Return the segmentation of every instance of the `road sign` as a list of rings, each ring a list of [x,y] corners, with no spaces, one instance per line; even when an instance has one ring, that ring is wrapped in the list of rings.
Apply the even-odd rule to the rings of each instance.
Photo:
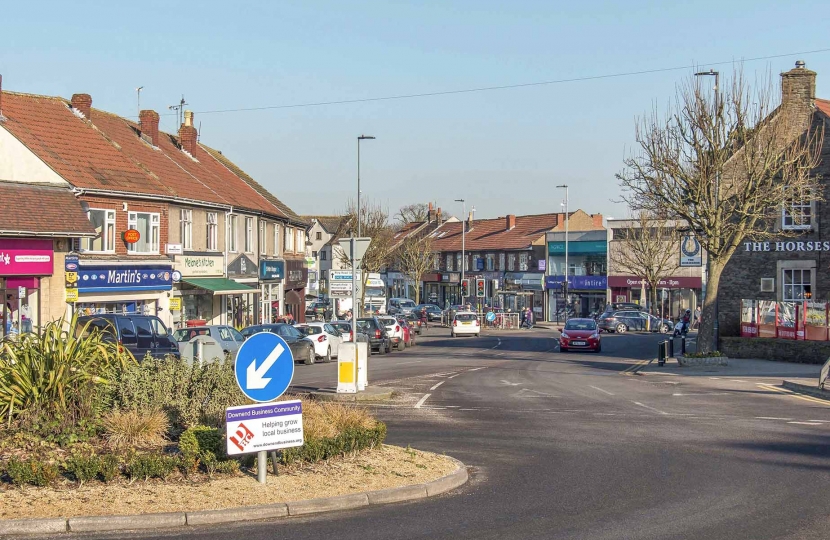
[[[267,402],[275,400],[287,390],[293,378],[294,370],[294,359],[290,348],[284,339],[276,334],[268,332],[262,332],[253,335],[247,339],[239,349],[235,362],[235,374],[237,383],[242,392],[251,400],[259,402]]]
[[[486,316],[486,320],[491,323],[495,321],[496,317],[496,316],[495,312],[491,311],[489,312],[488,312]]]
[[[67,289],[65,290],[66,298],[66,302],[69,303],[73,303],[78,301],[79,299],[78,289]]]
[[[180,311],[181,309],[182,302],[182,298],[180,297],[171,297],[169,301],[169,307],[170,311]]]
[[[226,418],[227,430],[226,434],[227,454],[234,455],[302,446],[304,442],[302,415],[302,402],[297,400],[264,404],[230,407],[226,409]]]
[[[349,259],[358,261],[362,260],[371,243],[371,238],[353,238],[342,238],[338,240],[339,245]],[[354,253],[351,252],[351,243],[354,239]]]

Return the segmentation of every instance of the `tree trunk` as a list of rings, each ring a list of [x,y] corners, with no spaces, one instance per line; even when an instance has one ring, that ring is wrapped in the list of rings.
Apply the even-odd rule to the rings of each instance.
[[[414,287],[415,305],[420,304],[420,294],[419,285],[418,281],[414,281]]]
[[[709,263],[709,273],[707,277],[706,294],[703,303],[699,332],[697,341],[698,352],[713,352],[715,349],[714,336],[715,338],[715,303],[718,296],[719,288],[719,283],[725,263],[715,259],[710,259]]]
[[[656,316],[660,316],[659,308],[658,310],[657,306],[658,296],[657,286],[650,286],[651,306],[649,312]]]

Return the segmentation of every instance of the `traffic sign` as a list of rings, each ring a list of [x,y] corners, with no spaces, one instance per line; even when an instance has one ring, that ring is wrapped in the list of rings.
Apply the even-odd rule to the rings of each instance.
[[[247,339],[239,349],[235,362],[235,375],[237,383],[242,392],[251,400],[259,402],[267,402],[275,400],[285,392],[291,383],[294,372],[294,358],[289,346],[283,338],[276,334],[268,332],[262,332],[253,335]]]
[[[486,316],[486,320],[491,323],[495,321],[496,317],[496,316],[495,312],[491,311],[489,312],[488,312]]]

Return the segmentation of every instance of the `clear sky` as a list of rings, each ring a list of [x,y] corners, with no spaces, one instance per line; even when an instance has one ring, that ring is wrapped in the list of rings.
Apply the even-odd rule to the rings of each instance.
[[[454,199],[465,198],[481,217],[558,211],[563,194],[553,186],[569,183],[571,207],[624,218],[615,175],[632,144],[635,118],[655,105],[666,106],[678,82],[692,73],[692,69],[483,92],[349,104],[219,113],[207,111],[347,100],[536,82],[696,65],[706,70],[717,62],[830,48],[825,1],[718,0],[678,2],[614,1],[318,1],[126,2],[73,0],[65,2],[4,2],[0,8],[0,66],[5,90],[64,96],[90,92],[95,107],[128,116],[136,115],[136,87],[143,86],[141,106],[164,114],[184,94],[206,144],[219,149],[302,215],[340,212],[356,191],[356,136],[362,133],[378,137],[362,144],[362,184],[364,196],[394,211],[406,203],[434,201],[448,213],[462,213]],[[818,96],[830,98],[830,51],[745,63],[745,75],[773,73],[789,70],[800,57],[818,74]],[[176,132],[176,117],[162,116],[162,130]],[[713,66],[726,75],[732,65]]]

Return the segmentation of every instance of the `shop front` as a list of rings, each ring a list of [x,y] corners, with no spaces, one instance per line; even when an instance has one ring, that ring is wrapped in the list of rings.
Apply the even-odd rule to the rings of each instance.
[[[285,260],[284,304],[284,313],[291,315],[296,322],[305,322],[305,289],[308,279],[308,269],[304,260]]]
[[[610,297],[612,302],[631,302],[640,304],[654,313],[661,313],[665,316],[676,317],[687,309],[694,311],[700,301],[701,296],[702,280],[701,276],[691,276],[669,277],[660,280],[657,286],[657,305],[650,306],[652,296],[648,284],[642,279],[632,276],[609,276],[608,283],[611,293]]]
[[[276,259],[261,259],[259,262],[259,278],[261,298],[260,315],[262,321],[272,323],[277,321],[279,317],[283,315],[282,308],[284,304],[281,300],[283,296],[282,289],[282,284],[285,277],[285,261]]]
[[[550,299],[551,312],[549,313],[550,321],[558,321],[573,317],[588,317],[603,310],[606,303],[608,280],[607,276],[588,276],[574,275],[568,276],[567,290],[563,287],[564,281],[564,275],[553,275],[545,277],[545,284]]]
[[[509,311],[517,311],[526,309],[531,307],[537,319],[543,315],[544,307],[544,274],[540,273],[535,273],[507,272],[504,276],[504,286],[503,290],[507,292],[513,292],[516,294],[508,294],[504,296],[505,304],[501,307],[505,307]]]
[[[30,332],[37,329],[41,326],[42,309],[41,280],[53,274],[54,262],[53,241],[49,239],[14,239],[2,238],[0,243],[0,292],[4,299],[2,310],[2,328],[0,328],[0,337],[21,332]]]
[[[227,265],[227,278],[241,287],[235,291],[229,290],[227,294],[223,294],[224,299],[223,308],[225,324],[233,325],[237,330],[260,322],[259,296],[258,281],[259,283],[258,264],[242,253]]]
[[[66,300],[72,307],[72,311],[81,315],[91,315],[109,313],[125,313],[157,315],[168,325],[172,325],[173,321],[168,311],[170,294],[173,282],[173,269],[171,263],[157,260],[106,260],[82,259],[74,255],[65,257]]]

